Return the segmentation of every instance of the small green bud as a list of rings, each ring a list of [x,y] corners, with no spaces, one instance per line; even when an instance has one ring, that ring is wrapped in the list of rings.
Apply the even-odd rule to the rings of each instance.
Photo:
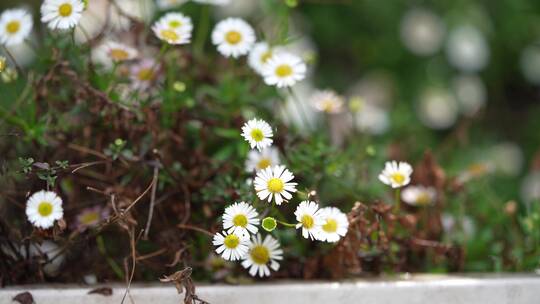
[[[356,113],[360,111],[361,110],[364,103],[364,101],[362,97],[358,96],[353,96],[355,97],[351,97],[349,101],[349,108],[351,112]]]
[[[272,217],[267,217],[262,220],[262,228],[269,232],[274,231],[277,226],[277,221]]]
[[[372,157],[376,155],[376,149],[371,145],[370,145],[366,147],[366,153],[367,155]]]
[[[124,144],[124,141],[122,139],[118,138],[114,141],[114,143],[116,146],[120,146]]]
[[[285,4],[289,7],[293,8],[297,6],[298,4],[298,0],[285,0]]]
[[[173,87],[175,91],[180,92],[184,92],[186,89],[186,85],[185,83],[180,81],[176,81],[175,83],[174,81]]]
[[[18,79],[18,74],[16,70],[9,67],[7,67],[0,73],[2,81],[5,83],[10,83]]]

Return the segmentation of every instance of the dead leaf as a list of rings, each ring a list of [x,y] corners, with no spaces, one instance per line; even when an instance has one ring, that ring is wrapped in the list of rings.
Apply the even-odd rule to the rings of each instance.
[[[93,289],[88,292],[88,294],[99,294],[105,296],[110,296],[114,293],[113,292],[112,288],[108,287],[103,287],[99,288]]]
[[[14,298],[13,296],[12,301],[15,301],[21,304],[31,304],[35,303],[35,302],[32,295],[28,292],[18,293]]]

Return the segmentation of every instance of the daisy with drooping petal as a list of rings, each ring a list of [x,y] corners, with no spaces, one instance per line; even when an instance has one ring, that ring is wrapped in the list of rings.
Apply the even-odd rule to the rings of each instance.
[[[55,192],[42,190],[33,194],[33,195],[29,197],[26,207],[26,214],[29,221],[36,227],[44,229],[47,229],[53,226],[55,221],[61,219],[63,216],[62,200]]]
[[[245,256],[242,265],[244,268],[249,269],[249,274],[255,277],[258,273],[259,277],[270,276],[270,269],[275,271],[279,270],[279,263],[276,261],[282,260],[283,250],[281,249],[278,241],[270,235],[266,235],[263,242],[261,235],[258,234],[252,237],[249,247],[249,251]]]
[[[29,36],[33,26],[33,21],[32,17],[29,12],[23,9],[8,9],[3,12],[0,17],[0,44],[3,44],[7,46],[11,46],[16,45],[21,43]]]
[[[248,58],[248,62],[249,66],[257,72],[257,73],[262,74],[264,68],[268,61],[278,50],[275,48],[271,47],[268,43],[264,42],[259,42],[254,45],[249,54]]]
[[[273,134],[271,127],[268,123],[263,120],[257,119],[252,119],[246,122],[242,128],[242,135],[249,143],[252,149],[256,148],[260,151],[264,148],[269,147],[273,142],[272,138]]]
[[[246,255],[248,251],[249,241],[249,237],[244,236],[231,233],[227,233],[224,231],[221,233],[215,233],[213,240],[213,245],[217,247],[215,252],[219,254],[226,260],[234,261],[242,259]]]
[[[220,21],[215,27],[212,33],[212,43],[217,46],[218,50],[223,56],[237,58],[247,54],[251,49],[256,39],[254,29],[246,22],[239,18],[227,18],[227,19]]]
[[[346,215],[337,208],[333,207],[327,207],[319,210],[318,215],[322,218],[323,222],[322,226],[317,235],[317,239],[321,241],[332,242],[336,242],[347,234],[349,223]]]
[[[313,94],[311,98],[314,108],[318,111],[323,112],[329,114],[335,114],[339,113],[343,110],[344,102],[343,98],[331,90],[325,90],[321,91],[317,91]]]
[[[180,13],[168,13],[156,21],[153,26],[152,29],[157,37],[162,40],[174,45],[185,44],[190,43],[192,34],[193,27],[192,22],[190,18]]]
[[[322,226],[325,222],[321,216],[318,212],[319,206],[317,203],[308,201],[302,201],[298,206],[294,213],[298,222],[296,225],[296,229],[302,228],[302,236],[307,239],[317,239],[318,234]]]
[[[135,59],[138,55],[137,50],[124,44],[112,41],[104,43],[104,51],[106,52],[107,56],[110,60],[114,62],[118,62],[127,61]]]
[[[254,181],[255,189],[259,198],[263,200],[267,199],[269,203],[274,199],[276,204],[280,206],[283,201],[289,201],[292,197],[292,193],[297,192],[296,187],[297,183],[289,182],[294,179],[294,175],[284,166],[273,166],[259,171],[256,176]]]
[[[262,73],[266,84],[276,86],[279,88],[292,86],[299,81],[303,80],[306,74],[307,68],[302,59],[294,55],[283,52],[278,52],[272,56],[264,67]]]
[[[73,28],[79,23],[85,6],[82,0],[45,0],[41,7],[41,21],[47,24],[50,29],[59,29],[63,30]]]
[[[230,0],[193,0],[193,2],[204,4],[217,5],[225,5],[230,3]]]
[[[435,188],[431,187],[425,187],[421,185],[417,185],[413,186],[410,186],[404,189],[401,195],[401,199],[406,203],[412,206],[425,206],[433,204],[435,201],[436,196],[436,192]]]
[[[226,208],[223,217],[223,228],[227,230],[229,233],[233,233],[244,236],[249,236],[249,233],[257,233],[258,231],[257,225],[259,225],[258,212],[250,205],[244,202],[235,203],[230,206]]]
[[[269,147],[259,151],[255,150],[251,150],[248,154],[245,166],[247,172],[251,172],[261,170],[270,167],[275,166],[280,164],[279,155],[279,150],[273,147]]]
[[[408,163],[404,162],[399,162],[393,161],[391,162],[386,162],[385,167],[379,176],[379,180],[385,184],[389,185],[393,188],[399,188],[407,185],[410,181],[410,177],[414,169]]]

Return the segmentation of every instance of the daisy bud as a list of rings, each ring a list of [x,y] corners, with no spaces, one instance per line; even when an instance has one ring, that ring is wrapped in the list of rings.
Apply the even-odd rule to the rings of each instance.
[[[272,217],[267,217],[262,220],[262,226],[266,231],[271,232],[277,227],[277,221]]]
[[[2,56],[0,56],[0,73],[3,72],[6,66],[6,58]]]

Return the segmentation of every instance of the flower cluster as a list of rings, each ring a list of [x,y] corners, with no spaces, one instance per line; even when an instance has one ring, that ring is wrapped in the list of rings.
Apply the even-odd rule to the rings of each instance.
[[[223,231],[215,234],[213,240],[216,250],[224,259],[233,261],[242,260],[242,266],[249,270],[250,275],[270,276],[270,269],[276,271],[280,268],[278,261],[283,258],[283,252],[277,239],[270,235],[261,236],[258,226],[262,223],[262,228],[268,232],[274,231],[277,227],[278,223],[286,227],[297,229],[301,229],[302,236],[307,239],[333,243],[338,241],[347,234],[349,223],[346,215],[337,208],[333,207],[320,208],[318,203],[311,201],[301,201],[294,213],[297,223],[292,224],[277,220],[273,217],[267,217],[261,220],[257,211],[253,206],[245,202],[237,202],[227,207],[223,215]],[[274,207],[290,201],[296,191],[297,182],[293,182],[294,176],[285,166],[276,164],[280,161],[277,148],[271,147],[273,134],[271,126],[263,120],[253,118],[242,127],[242,135],[254,150],[250,151],[246,165],[246,171],[251,172],[255,171],[254,190],[261,201],[275,202]]]

